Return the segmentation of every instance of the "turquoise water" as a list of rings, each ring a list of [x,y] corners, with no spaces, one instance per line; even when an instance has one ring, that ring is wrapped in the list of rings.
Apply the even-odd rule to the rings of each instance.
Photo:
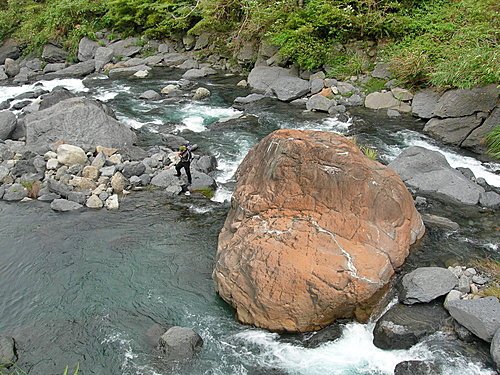
[[[341,339],[314,349],[304,348],[298,339],[291,340],[237,323],[230,308],[216,294],[211,276],[219,231],[224,222],[233,185],[232,175],[249,148],[272,130],[284,127],[327,130],[355,134],[364,142],[377,147],[383,160],[390,160],[403,148],[419,142],[440,148],[462,165],[470,165],[494,181],[496,165],[486,165],[434,143],[419,133],[421,125],[411,118],[396,122],[365,113],[359,115],[365,122],[340,121],[317,114],[308,114],[283,104],[266,101],[248,110],[258,118],[232,122],[241,113],[229,106],[235,96],[246,93],[245,89],[234,89],[239,77],[217,77],[204,82],[214,94],[208,103],[192,103],[187,96],[183,100],[169,103],[142,102],[136,98],[147,89],[158,89],[179,79],[179,72],[156,72],[152,79],[123,81],[97,80],[68,82],[76,90],[87,90],[86,95],[102,97],[116,111],[119,119],[141,128],[141,142],[144,147],[160,143],[160,134],[177,129],[184,137],[200,145],[200,152],[210,152],[219,158],[219,168],[216,177],[221,187],[214,201],[193,197],[168,198],[159,191],[136,192],[123,199],[119,212],[95,211],[61,214],[52,212],[47,205],[39,202],[12,204],[0,201],[0,331],[16,338],[20,360],[17,367],[30,374],[61,374],[66,366],[80,365],[80,374],[221,374],[281,374],[313,375],[334,374],[391,374],[396,363],[408,359],[436,359],[447,373],[489,374],[492,370],[482,347],[471,352],[448,349],[449,337],[439,334],[407,351],[382,351],[372,346],[371,325],[348,324]],[[423,265],[446,265],[456,262],[463,264],[472,258],[498,258],[499,214],[473,209],[459,211],[435,204],[429,210],[458,221],[462,228],[454,234],[431,227],[426,237],[412,252],[405,267],[410,269]],[[156,324],[163,326],[176,325],[193,327],[206,342],[199,356],[186,363],[164,363],[147,333]]]

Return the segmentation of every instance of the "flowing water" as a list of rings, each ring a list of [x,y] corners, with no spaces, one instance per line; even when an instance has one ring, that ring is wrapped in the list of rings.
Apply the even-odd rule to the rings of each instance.
[[[480,161],[439,144],[421,134],[422,124],[411,117],[393,120],[369,111],[358,110],[354,119],[343,122],[325,115],[303,112],[286,104],[265,100],[242,112],[231,107],[232,99],[249,92],[235,86],[238,77],[215,77],[202,82],[214,93],[208,102],[192,102],[188,96],[176,101],[147,102],[137,99],[147,89],[159,89],[181,78],[178,71],[157,70],[151,78],[140,80],[116,80],[102,79],[45,81],[41,83],[47,90],[62,84],[76,92],[105,101],[114,109],[121,121],[139,130],[142,147],[161,143],[161,133],[176,132],[200,146],[200,151],[216,155],[220,164],[216,176],[220,188],[212,201],[194,197],[167,198],[161,191],[135,192],[123,199],[119,212],[91,211],[64,214],[52,212],[48,205],[40,202],[18,203],[0,202],[0,332],[16,338],[19,357],[18,368],[30,374],[61,374],[66,366],[80,366],[80,374],[118,374],[241,375],[274,374],[313,375],[336,374],[391,374],[397,362],[410,359],[432,359],[437,361],[447,374],[492,374],[493,370],[483,347],[471,352],[469,348],[462,349],[445,333],[437,333],[409,350],[383,351],[372,345],[372,324],[346,323],[341,338],[316,348],[304,348],[300,341],[238,324],[231,309],[216,294],[211,275],[217,244],[217,237],[229,208],[228,201],[234,188],[233,173],[248,151],[261,137],[278,128],[316,129],[355,135],[360,143],[376,147],[383,162],[389,162],[408,145],[421,145],[443,152],[452,166],[467,166],[494,186],[500,186],[499,165]],[[407,269],[430,265],[466,264],[475,258],[499,258],[499,214],[475,208],[458,210],[435,203],[428,210],[457,221],[462,229],[452,233],[431,227],[421,243],[414,248],[406,264]],[[155,348],[151,333],[157,324],[193,327],[202,337],[205,345],[198,357],[186,363],[164,363]],[[0,102],[29,90],[34,86],[0,87]]]

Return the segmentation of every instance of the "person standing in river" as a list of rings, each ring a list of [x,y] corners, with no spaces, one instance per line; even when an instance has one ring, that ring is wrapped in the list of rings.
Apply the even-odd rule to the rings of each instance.
[[[192,184],[192,179],[190,169],[190,164],[192,159],[192,155],[190,150],[189,149],[189,148],[184,145],[183,145],[179,147],[179,151],[178,154],[180,158],[180,160],[175,166],[176,172],[176,176],[179,177],[181,176],[181,169],[184,168],[188,181],[188,187]],[[189,189],[186,193],[187,194],[189,193]]]

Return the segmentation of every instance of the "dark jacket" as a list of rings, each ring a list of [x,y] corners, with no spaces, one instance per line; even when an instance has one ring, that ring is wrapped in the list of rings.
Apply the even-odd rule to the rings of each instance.
[[[192,155],[188,148],[186,150],[182,152],[179,154],[180,158],[180,162],[184,163],[188,163],[191,162],[192,158]]]

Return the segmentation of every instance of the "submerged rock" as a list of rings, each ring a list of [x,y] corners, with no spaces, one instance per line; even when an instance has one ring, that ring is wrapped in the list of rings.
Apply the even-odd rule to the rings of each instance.
[[[11,337],[0,335],[0,368],[6,367],[10,367],[17,359],[14,339]]]
[[[424,226],[409,193],[400,179],[389,169],[365,157],[352,142],[341,136],[326,132],[279,130],[269,135],[250,151],[238,169],[236,190],[233,195],[232,206],[219,237],[216,265],[213,274],[219,294],[236,309],[237,318],[242,322],[273,330],[298,331],[317,330],[338,319],[356,316],[363,321],[375,302],[371,300],[383,288],[408,254],[409,246],[424,234]]]
[[[159,348],[168,359],[175,360],[190,359],[200,350],[203,345],[203,340],[195,331],[189,328],[174,326],[169,329],[160,337],[159,344]]]
[[[401,362],[397,364],[394,370],[394,375],[441,375],[442,373],[438,365],[432,362],[421,361],[413,360]]]
[[[71,211],[78,210],[83,207],[81,204],[69,200],[63,199],[56,199],[51,202],[50,206],[54,211],[65,212]]]

